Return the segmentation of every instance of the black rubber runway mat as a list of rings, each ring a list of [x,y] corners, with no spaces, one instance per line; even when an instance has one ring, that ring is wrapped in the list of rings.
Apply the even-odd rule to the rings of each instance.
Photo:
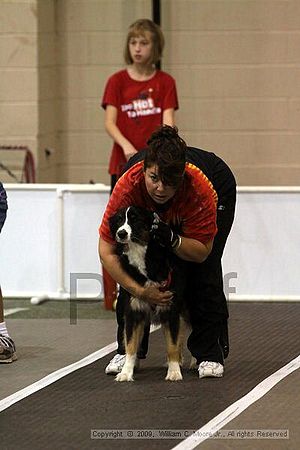
[[[105,375],[104,369],[112,354],[65,377],[53,384],[15,404],[0,414],[1,449],[92,449],[96,448],[107,449],[121,448],[126,449],[171,449],[180,441],[175,439],[128,439],[124,440],[98,439],[91,439],[91,430],[142,430],[197,430],[235,401],[247,393],[261,381],[283,366],[299,354],[299,304],[293,303],[281,304],[235,303],[230,305],[230,325],[231,347],[230,355],[226,362],[224,379],[198,379],[197,371],[191,372],[184,368],[183,373],[185,379],[181,382],[164,382],[166,370],[164,366],[165,358],[164,338],[161,330],[154,332],[151,336],[149,356],[135,376],[135,382],[127,383],[116,383],[114,377]]]

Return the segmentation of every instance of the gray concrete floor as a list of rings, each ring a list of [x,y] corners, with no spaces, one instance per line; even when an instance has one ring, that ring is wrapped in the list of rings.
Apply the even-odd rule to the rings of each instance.
[[[111,313],[111,318],[99,319],[78,319],[76,326],[71,324],[68,318],[11,319],[7,318],[8,328],[17,345],[18,361],[12,364],[0,364],[1,379],[0,388],[0,400],[31,384],[49,374],[61,368],[78,361],[86,356],[115,341],[116,325],[114,313]],[[298,450],[300,445],[299,416],[300,392],[300,370],[297,370],[284,379],[263,397],[226,425],[225,430],[268,430],[287,429],[289,433],[289,440],[261,439],[236,439],[206,440],[197,447],[208,450],[222,449],[229,450],[251,449],[274,450]]]
[[[8,329],[16,344],[18,360],[11,364],[0,364],[1,381],[0,386],[0,400],[59,369],[73,363],[115,341],[116,323],[112,312],[112,319],[99,320],[87,319],[78,319],[77,324],[71,325],[69,319],[6,319]]]
[[[209,439],[200,444],[197,448],[204,450],[214,450],[218,448],[225,450],[298,450],[300,447],[300,420],[299,415],[300,393],[300,371],[299,369],[285,378],[258,401],[252,405],[236,418],[227,424],[224,430],[233,430],[236,432],[239,430],[288,430],[289,434],[289,439],[251,439],[247,438],[241,439]]]

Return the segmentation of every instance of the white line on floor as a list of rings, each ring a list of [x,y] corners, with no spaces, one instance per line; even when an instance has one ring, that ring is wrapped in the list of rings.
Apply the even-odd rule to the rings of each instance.
[[[46,387],[67,375],[100,359],[104,357],[110,353],[116,350],[117,346],[117,342],[114,342],[80,360],[72,364],[62,368],[56,371],[51,373],[43,378],[32,384],[1,400],[0,401],[0,412],[8,408],[19,401]],[[156,331],[161,326],[151,326],[150,332]]]
[[[12,315],[20,311],[25,311],[30,309],[28,308],[9,308],[4,310],[4,317],[6,317],[10,315]]]
[[[262,397],[284,378],[296,370],[300,368],[300,355],[265,379],[243,397],[231,405],[185,440],[177,445],[171,450],[192,450],[202,442],[206,440],[215,433],[240,414],[251,405]]]
[[[116,342],[108,345],[100,350],[95,352],[80,360],[72,364],[62,368],[52,373],[32,384],[22,389],[7,397],[0,401],[0,412],[8,408],[17,402],[46,387],[67,375],[102,358],[113,351],[118,347]]]

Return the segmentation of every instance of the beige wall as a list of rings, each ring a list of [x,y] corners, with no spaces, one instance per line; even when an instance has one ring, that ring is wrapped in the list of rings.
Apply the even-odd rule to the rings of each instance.
[[[232,167],[240,184],[299,184],[300,166],[300,65],[300,1],[286,0],[162,0],[162,26],[166,39],[166,48],[162,66],[176,78],[179,93],[180,109],[177,115],[177,123],[188,144],[198,146],[215,152],[224,158]],[[139,17],[151,17],[151,0],[0,0],[0,144],[27,144],[34,152],[38,170],[38,180],[42,182],[85,182],[93,181],[109,182],[106,168],[112,143],[103,128],[103,113],[99,105],[106,79],[112,73],[122,67],[123,44],[128,25]],[[45,147],[53,150],[50,156],[45,156]]]
[[[138,18],[146,16],[151,18],[151,2],[139,0],[57,0],[58,14],[57,26],[58,46],[59,100],[60,119],[59,130],[59,147],[61,151],[61,180],[71,182],[86,182],[93,181],[110,183],[107,168],[112,142],[105,132],[103,125],[104,114],[100,106],[101,98],[106,80],[110,74],[122,67],[123,61],[123,44],[127,31],[128,25]]]
[[[36,1],[26,2],[1,1],[0,0],[0,145],[28,145],[36,154],[38,129],[38,71],[37,48],[37,8]],[[4,174],[0,171],[0,177],[6,181]]]
[[[212,150],[225,158],[233,168],[240,185],[287,185],[300,183],[300,35],[300,1],[286,0],[226,0],[222,1],[208,0],[162,0],[162,23],[168,44],[164,67],[177,78],[181,106],[178,116],[178,123],[189,144]]]

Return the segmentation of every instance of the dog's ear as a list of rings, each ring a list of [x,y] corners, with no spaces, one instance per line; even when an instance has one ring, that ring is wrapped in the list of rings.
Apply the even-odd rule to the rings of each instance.
[[[110,231],[112,235],[113,238],[115,238],[116,233],[121,223],[124,210],[124,208],[123,208],[119,210],[112,216],[110,216],[108,220],[109,224]]]
[[[116,229],[115,225],[116,221],[116,214],[112,216],[108,219],[110,231],[112,235],[113,239],[115,237]]]
[[[136,219],[144,221],[142,222],[147,225],[149,229],[151,228],[153,220],[153,213],[149,210],[143,207],[139,206],[131,206],[132,216],[136,216]]]

